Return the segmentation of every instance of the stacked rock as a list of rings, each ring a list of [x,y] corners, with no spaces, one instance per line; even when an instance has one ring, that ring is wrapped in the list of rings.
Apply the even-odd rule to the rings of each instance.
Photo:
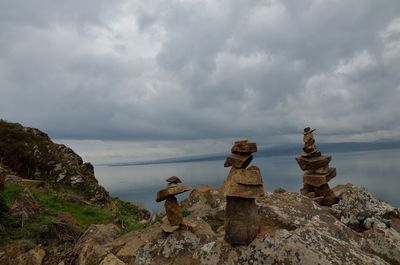
[[[189,191],[192,188],[189,186],[181,186],[177,183],[181,183],[181,181],[178,177],[174,176],[166,180],[168,183],[166,189],[160,190],[157,194],[156,202],[160,202],[165,200],[165,207],[167,218],[163,222],[161,227],[164,232],[171,233],[180,228],[183,223],[182,209],[177,200],[176,195]]]
[[[296,157],[297,162],[302,170],[304,171],[303,180],[303,187],[301,190],[301,194],[307,196],[320,205],[328,206],[337,203],[337,199],[333,192],[330,188],[328,182],[336,176],[336,168],[329,168],[329,163],[331,160],[331,156],[324,156],[316,149],[313,133],[315,131],[308,127],[304,129],[303,139],[304,143],[303,153],[298,157]]]
[[[255,202],[255,198],[264,196],[263,180],[258,167],[254,166],[247,167],[253,159],[252,153],[257,151],[256,143],[250,142],[247,140],[235,141],[231,150],[232,155],[227,158],[224,164],[225,167],[232,167],[228,176],[224,183],[223,188],[227,201],[225,215],[225,240],[231,244],[236,244],[247,245],[252,242],[259,232],[260,228],[260,222],[257,208]]]

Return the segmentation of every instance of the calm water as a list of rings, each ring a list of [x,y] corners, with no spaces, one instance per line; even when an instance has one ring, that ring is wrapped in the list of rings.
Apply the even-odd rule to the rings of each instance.
[[[180,177],[183,183],[195,187],[202,184],[207,184],[215,187],[219,187],[228,173],[229,169],[223,167],[223,160],[217,161],[146,165],[117,167],[95,166],[96,176],[101,184],[113,195],[125,200],[140,202],[149,210],[159,210],[164,205],[155,203],[155,196],[157,191],[165,187],[165,179],[173,175]],[[337,168],[337,177],[330,181],[330,187],[340,184],[351,183],[365,187],[378,198],[387,201],[396,207],[400,207],[400,195],[399,191],[400,183],[400,148],[390,150],[368,151],[345,153],[332,153],[332,160],[330,165]],[[264,179],[264,188],[270,191],[276,188],[281,187],[290,191],[299,191],[302,184],[302,173],[293,157],[282,157],[256,157],[251,164],[259,166]],[[180,195],[179,200],[183,199],[188,193]]]

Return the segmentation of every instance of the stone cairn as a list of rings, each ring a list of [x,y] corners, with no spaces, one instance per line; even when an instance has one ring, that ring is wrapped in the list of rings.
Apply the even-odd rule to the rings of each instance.
[[[163,222],[161,227],[164,232],[171,233],[183,226],[184,222],[182,213],[182,209],[177,200],[176,195],[189,191],[192,188],[189,186],[180,186],[181,181],[178,177],[174,176],[166,180],[168,184],[166,188],[159,191],[157,194],[156,202],[160,202],[165,200],[165,207],[167,218],[163,220]]]
[[[329,168],[329,163],[331,160],[331,156],[324,156],[316,149],[313,133],[314,129],[312,130],[308,127],[304,129],[304,134],[303,138],[304,144],[303,152],[300,156],[296,157],[297,162],[302,170],[304,171],[303,180],[303,187],[301,190],[301,194],[307,196],[317,203],[324,206],[330,206],[337,203],[337,199],[333,192],[330,188],[328,182],[336,176],[336,168]]]
[[[264,196],[263,180],[258,167],[254,166],[247,167],[253,159],[252,153],[257,151],[256,143],[250,142],[247,140],[235,141],[231,150],[232,154],[225,160],[224,167],[232,167],[228,176],[224,183],[223,188],[227,201],[225,215],[225,240],[233,245],[247,245],[252,242],[259,232],[260,228],[260,222],[257,208],[255,202],[255,198]]]

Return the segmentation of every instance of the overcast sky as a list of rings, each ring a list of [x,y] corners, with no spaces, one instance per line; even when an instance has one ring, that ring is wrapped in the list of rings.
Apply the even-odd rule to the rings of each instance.
[[[43,0],[1,0],[0,5],[0,118],[39,128],[49,133],[52,138],[66,141],[86,155],[89,150],[121,150],[130,146],[137,156],[147,157],[218,151],[228,146],[232,139],[244,137],[257,140],[262,145],[300,140],[299,135],[305,126],[317,127],[320,141],[362,141],[400,139],[400,0],[269,0],[261,1],[223,0],[195,1],[160,0],[132,1],[112,0],[73,0],[65,1]],[[187,146],[176,151],[175,146]]]

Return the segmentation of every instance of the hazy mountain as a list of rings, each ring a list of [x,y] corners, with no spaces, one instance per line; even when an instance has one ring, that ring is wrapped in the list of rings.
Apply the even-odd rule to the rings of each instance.
[[[386,149],[395,149],[400,148],[400,141],[393,142],[354,142],[332,143],[321,143],[316,146],[323,153],[328,154],[342,152],[349,152],[364,151]],[[192,156],[180,157],[152,160],[143,161],[123,162],[120,163],[104,164],[110,166],[120,166],[143,165],[155,164],[178,163],[202,161],[224,160],[229,153],[214,153],[212,154],[208,154]],[[259,151],[253,155],[256,157],[283,156],[295,156],[301,153],[302,145],[298,144],[288,144],[286,145],[282,145],[270,147],[259,147]]]

